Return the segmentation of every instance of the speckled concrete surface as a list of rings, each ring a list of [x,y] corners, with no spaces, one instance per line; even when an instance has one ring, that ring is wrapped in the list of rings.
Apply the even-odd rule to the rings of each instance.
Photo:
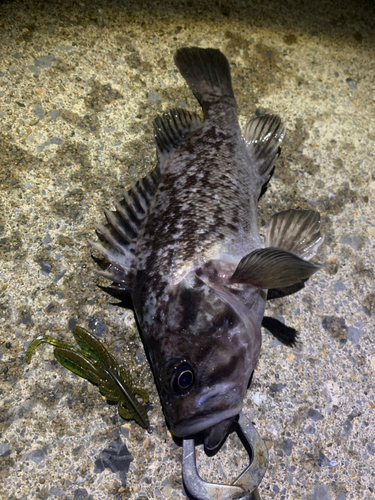
[[[181,451],[168,434],[150,371],[131,313],[111,306],[106,295],[99,290],[87,240],[93,236],[94,222],[103,221],[102,209],[121,196],[122,190],[156,164],[150,125],[156,115],[172,106],[198,107],[171,60],[175,48],[188,45],[220,48],[230,60],[241,123],[264,110],[281,114],[289,133],[270,188],[259,207],[260,223],[263,227],[273,213],[290,207],[315,208],[321,212],[326,242],[318,260],[329,264],[301,293],[269,304],[268,312],[300,330],[300,348],[289,350],[265,333],[259,365],[243,410],[255,424],[270,451],[270,466],[260,488],[262,499],[346,500],[375,498],[374,380],[375,360],[373,333],[375,310],[374,266],[375,114],[374,3],[322,1],[308,2],[246,1],[238,2],[68,2],[6,1],[0,3],[0,210],[1,297],[0,370],[1,374],[0,497],[6,499],[120,499],[185,498],[181,478]],[[108,406],[94,387],[70,374],[55,362],[51,347],[40,347],[29,366],[24,365],[25,346],[38,334],[47,332],[71,342],[70,328],[76,324],[92,327],[118,357],[125,359],[135,380],[151,393],[151,433],[117,418],[115,407]],[[217,460],[199,457],[202,476],[228,482],[242,467],[246,456],[232,435]]]

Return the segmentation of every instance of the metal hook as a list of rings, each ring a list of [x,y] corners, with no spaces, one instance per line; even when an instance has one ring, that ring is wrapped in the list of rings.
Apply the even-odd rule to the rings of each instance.
[[[251,451],[249,454],[250,464],[231,485],[219,484],[205,482],[199,475],[196,466],[195,443],[195,439],[187,439],[183,440],[183,479],[186,490],[195,498],[199,500],[260,500],[260,498],[257,487],[260,483],[268,467],[268,452],[266,447],[258,432],[249,420],[241,413],[237,423],[238,427],[236,431],[248,445]]]

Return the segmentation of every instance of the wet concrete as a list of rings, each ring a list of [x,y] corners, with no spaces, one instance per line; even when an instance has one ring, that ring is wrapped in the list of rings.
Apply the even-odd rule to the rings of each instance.
[[[0,497],[6,499],[118,499],[185,498],[181,478],[181,448],[174,443],[166,427],[154,383],[131,312],[116,308],[101,290],[87,240],[94,237],[94,222],[103,222],[103,212],[130,184],[155,166],[155,150],[150,126],[153,117],[174,106],[198,110],[197,103],[171,62],[175,48],[195,45],[222,49],[230,61],[241,125],[255,113],[278,112],[287,125],[288,135],[271,184],[259,207],[259,222],[263,228],[273,213],[288,208],[313,208],[320,211],[326,241],[317,260],[327,263],[326,269],[316,274],[299,294],[270,302],[267,313],[300,330],[300,347],[289,350],[264,332],[264,341],[258,368],[244,405],[244,413],[255,423],[269,450],[271,464],[259,490],[263,499],[375,499],[374,384],[375,356],[373,338],[375,307],[374,268],[375,111],[374,10],[372,2],[289,2],[69,2],[5,1],[0,4],[0,256],[0,380],[1,426],[0,449]],[[123,422],[92,385],[70,374],[54,360],[52,347],[40,346],[29,365],[24,364],[25,347],[37,335],[47,333],[72,342],[70,330],[76,324],[93,328],[118,358],[125,361],[136,383],[151,393],[151,434],[131,422]],[[217,459],[198,458],[203,478],[230,482],[242,468],[247,459],[236,437],[232,436]]]

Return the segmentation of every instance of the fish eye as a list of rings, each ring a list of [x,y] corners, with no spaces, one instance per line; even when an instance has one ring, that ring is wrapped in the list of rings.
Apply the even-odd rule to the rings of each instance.
[[[192,369],[188,363],[184,361],[174,367],[173,373],[171,377],[170,383],[170,387],[173,393],[178,394],[182,394],[186,392],[190,389],[194,382],[194,375]]]

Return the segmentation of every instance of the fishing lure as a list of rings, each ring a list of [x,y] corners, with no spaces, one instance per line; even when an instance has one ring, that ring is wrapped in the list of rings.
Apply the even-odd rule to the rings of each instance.
[[[48,335],[40,335],[32,341],[26,352],[25,361],[28,365],[38,345],[45,343],[55,346],[54,355],[57,361],[63,366],[75,374],[89,381],[98,387],[101,394],[112,404],[117,403],[119,415],[124,419],[133,419],[146,430],[149,426],[149,420],[145,408],[139,401],[137,397],[147,404],[150,400],[147,392],[134,386],[130,375],[107,350],[103,344],[90,332],[80,327],[75,326],[72,332],[79,348]]]

